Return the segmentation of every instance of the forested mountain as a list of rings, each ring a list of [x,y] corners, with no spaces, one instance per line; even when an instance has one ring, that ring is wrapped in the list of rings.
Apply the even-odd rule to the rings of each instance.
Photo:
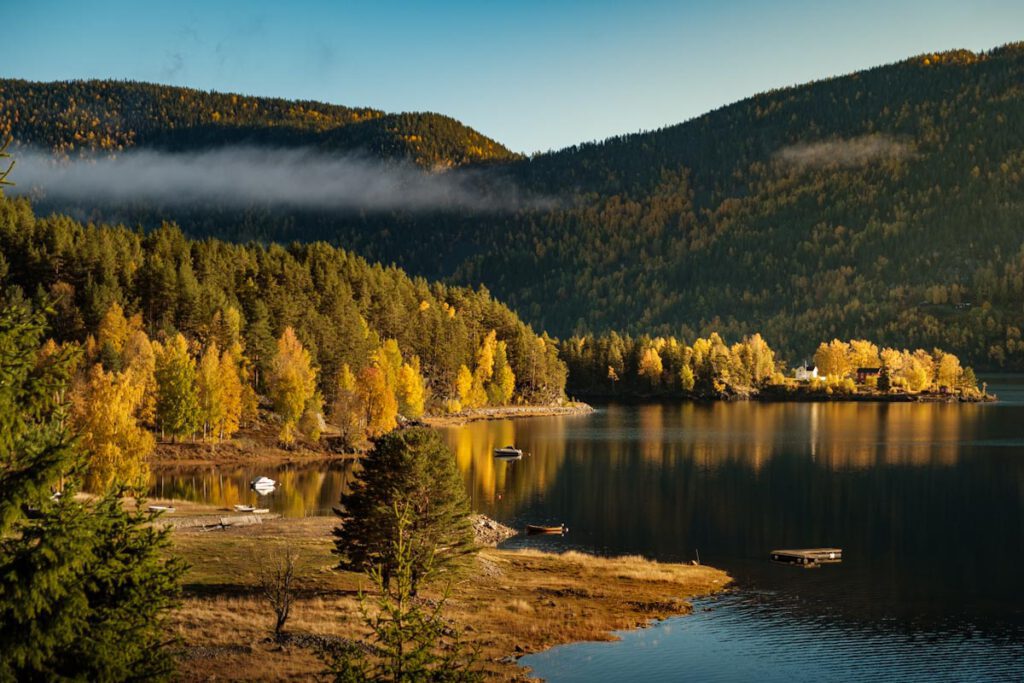
[[[449,117],[431,113],[391,114],[368,108],[353,108],[323,103],[205,92],[193,89],[134,82],[98,80],[42,83],[0,78],[0,137],[44,147],[62,155],[94,154],[143,147],[180,151],[243,143],[277,147],[306,146],[329,152],[357,152],[379,158],[410,160],[424,167],[450,167],[472,162],[515,158],[507,148]]]
[[[981,368],[1024,369],[1024,201],[1024,43],[980,53],[961,51],[927,55],[849,75],[757,95],[676,126],[581,145],[529,158],[511,158],[470,171],[551,200],[502,211],[286,212],[267,209],[150,211],[119,206],[117,215],[155,224],[158,215],[175,217],[187,233],[264,240],[326,240],[421,275],[466,284],[481,283],[530,322],[559,336],[615,330],[692,339],[716,331],[732,339],[759,331],[791,365],[809,357],[822,339],[866,337],[897,348],[942,346]],[[34,127],[10,128],[19,142],[54,144]],[[166,144],[175,131],[163,125],[135,144]],[[210,144],[232,140],[227,131],[214,127]],[[35,112],[40,121],[66,110],[53,107]],[[354,110],[338,110],[334,116],[356,116]]]

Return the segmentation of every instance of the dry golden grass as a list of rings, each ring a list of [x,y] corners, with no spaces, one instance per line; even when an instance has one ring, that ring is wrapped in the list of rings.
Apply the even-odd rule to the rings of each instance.
[[[363,576],[334,570],[330,532],[336,520],[329,517],[274,520],[261,525],[208,532],[181,529],[173,534],[176,550],[194,565],[187,577],[185,602],[175,616],[174,627],[186,646],[179,673],[184,680],[308,680],[322,668],[314,653],[306,647],[277,645],[269,640],[274,617],[255,593],[255,567],[265,548],[289,542],[301,554],[300,596],[286,630],[295,635],[366,637],[358,615],[357,591],[368,586]],[[480,663],[494,680],[525,680],[524,670],[502,659],[572,641],[610,639],[613,631],[645,625],[649,620],[689,611],[688,598],[721,590],[729,581],[727,574],[709,567],[657,563],[638,557],[600,558],[576,552],[559,555],[529,550],[511,551],[487,548],[480,552],[472,569],[455,580],[446,610],[447,616],[464,630],[465,638],[480,648]],[[437,597],[439,585],[424,591],[427,597]]]

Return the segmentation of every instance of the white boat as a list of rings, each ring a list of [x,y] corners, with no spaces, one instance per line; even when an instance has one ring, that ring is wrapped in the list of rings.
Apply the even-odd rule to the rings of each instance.
[[[522,450],[518,449],[511,445],[501,448],[494,448],[494,457],[507,460],[517,460],[522,458],[523,454]]]
[[[148,505],[148,511],[153,512],[164,512],[171,513],[175,512],[175,508],[173,506],[159,505]]]
[[[255,512],[255,507],[251,505],[236,504],[233,506],[235,511],[240,512]]]
[[[274,489],[276,485],[276,481],[265,476],[261,476],[251,481],[251,487],[258,491],[264,490],[269,491]]]

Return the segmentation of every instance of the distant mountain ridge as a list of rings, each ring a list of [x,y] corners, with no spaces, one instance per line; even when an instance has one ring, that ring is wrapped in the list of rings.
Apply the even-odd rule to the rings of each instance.
[[[366,214],[311,212],[180,212],[173,215],[190,234],[273,241],[328,239],[371,259],[395,263],[413,273],[457,283],[483,284],[533,324],[562,337],[614,329],[635,334],[673,334],[686,340],[716,330],[730,338],[758,331],[792,363],[809,356],[820,339],[865,337],[896,347],[940,346],[983,368],[1024,369],[1024,43],[978,53],[961,50],[925,55],[839,77],[756,95],[678,125],[528,157],[496,156],[453,165],[480,169],[483,176],[558,198],[550,206],[491,213],[463,210]],[[223,128],[212,128],[219,145],[231,136]],[[149,224],[157,217],[139,210],[132,215]]]
[[[127,81],[97,80],[46,82],[0,79],[0,135],[69,155],[146,147],[177,151],[201,149],[216,145],[239,144],[312,147],[328,152],[358,152],[386,160],[405,159],[427,168],[517,158],[509,149],[448,116],[432,113],[389,113],[369,108],[356,108],[310,101],[298,101],[202,91],[188,88]]]

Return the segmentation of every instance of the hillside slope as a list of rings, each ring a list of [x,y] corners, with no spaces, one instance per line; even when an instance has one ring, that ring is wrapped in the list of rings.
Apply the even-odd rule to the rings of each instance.
[[[358,152],[383,159],[408,159],[424,167],[457,166],[465,163],[516,158],[507,148],[449,117],[431,113],[391,114],[368,108],[354,108],[317,102],[243,96],[137,82],[98,80],[42,83],[0,78],[0,135],[67,155],[94,152],[113,152],[142,147],[179,151],[242,143],[280,147],[308,146],[331,152]]]
[[[927,55],[849,75],[757,95],[676,126],[573,147],[527,159],[508,159],[473,173],[551,198],[547,204],[502,212],[441,211],[379,213],[183,211],[173,214],[189,233],[270,240],[321,239],[344,245],[371,259],[394,262],[415,273],[461,283],[481,283],[534,324],[559,335],[616,330],[691,337],[714,330],[730,336],[759,331],[793,364],[812,352],[819,339],[867,337],[891,346],[943,346],[980,367],[1023,369],[1024,286],[1024,46],[1011,45],[984,53],[961,51]]]

